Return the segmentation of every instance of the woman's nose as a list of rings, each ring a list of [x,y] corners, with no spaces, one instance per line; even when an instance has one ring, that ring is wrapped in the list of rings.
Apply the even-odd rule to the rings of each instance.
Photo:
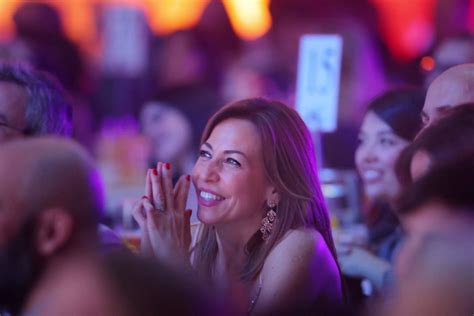
[[[359,149],[360,151],[360,155],[363,161],[367,163],[369,163],[374,162],[378,160],[378,154],[376,148],[372,144],[368,144],[363,147],[364,148]]]
[[[374,162],[378,160],[377,158],[378,158],[375,152],[371,151],[370,151],[368,152],[367,152],[364,158],[364,161],[369,162]]]
[[[219,176],[219,169],[216,161],[208,161],[201,166],[200,175],[203,181],[210,182],[218,181],[220,177]]]

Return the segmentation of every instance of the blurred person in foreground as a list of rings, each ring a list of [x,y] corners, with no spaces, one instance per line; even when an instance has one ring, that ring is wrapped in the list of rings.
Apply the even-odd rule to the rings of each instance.
[[[211,300],[199,283],[192,279],[186,271],[177,271],[157,261],[135,257],[130,252],[118,251],[110,252],[104,256],[101,250],[97,234],[97,221],[103,210],[103,192],[98,173],[90,156],[78,145],[67,140],[47,137],[13,141],[0,147],[0,199],[2,207],[0,214],[0,311],[14,315],[107,315],[121,316],[166,314],[171,315],[216,315],[223,314],[216,301]],[[14,168],[10,161],[15,161]]]
[[[100,293],[103,288],[95,288],[94,279],[97,275],[96,263],[99,255],[97,230],[98,220],[103,208],[102,188],[91,158],[81,147],[64,139],[52,138],[31,138],[11,141],[0,146],[0,198],[2,211],[0,213],[0,306],[15,314],[20,313],[25,315],[68,314],[72,312],[81,314],[100,313],[107,301],[96,301],[84,307],[79,296]],[[70,310],[56,310],[62,304],[70,306]]]
[[[474,293],[474,275],[473,271],[474,259],[474,250],[472,242],[473,236],[467,233],[463,234],[459,233],[458,236],[445,238],[436,236],[427,237],[420,240],[418,251],[414,255],[410,263],[411,267],[409,273],[400,282],[397,293],[382,311],[377,309],[373,315],[393,316],[404,315],[430,315],[434,316],[457,315],[471,315],[474,308],[472,293]]]
[[[451,108],[455,107],[461,104],[474,102],[474,63],[470,63],[453,66],[442,73],[430,84],[428,88],[422,113],[422,119],[425,128],[436,122],[440,118],[447,114]]]
[[[0,63],[0,145],[14,139],[44,135],[52,135],[64,137],[71,137],[73,128],[72,123],[72,109],[67,95],[55,78],[45,73],[23,64],[16,64]],[[104,250],[120,247],[121,243],[117,236],[106,225],[99,225],[99,231]]]
[[[397,287],[393,299],[383,305],[384,315],[470,315],[474,309],[472,297],[474,290],[474,247],[472,243],[474,237],[474,151],[451,161],[437,165],[406,189],[399,199],[398,208],[406,234],[406,238],[396,259]]]
[[[201,315],[205,316],[218,315],[231,315],[232,308],[220,295],[202,284],[190,270],[178,270],[152,258],[139,256],[128,252],[113,252],[106,256],[103,265],[103,276],[116,294],[116,303],[120,308],[120,316],[131,316],[138,315],[143,316],[166,315]]]
[[[343,301],[341,278],[336,259],[329,218],[319,183],[311,136],[303,121],[294,110],[279,102],[262,99],[246,99],[226,105],[210,119],[203,134],[200,153],[190,176],[182,176],[174,188],[172,182],[172,165],[158,161],[157,167],[148,171],[144,196],[135,207],[134,215],[142,230],[142,250],[157,257],[171,265],[192,266],[194,270],[225,297],[235,304],[237,314],[262,314],[271,313],[324,311],[339,307]],[[184,208],[192,178],[196,190],[199,204],[197,212],[200,223],[191,230],[189,222],[190,212]]]
[[[453,236],[467,232],[473,241],[474,235],[474,150],[453,160],[440,163],[427,172],[406,189],[398,202],[398,211],[401,217],[404,228],[407,232],[407,237],[397,258],[397,273],[403,278],[406,270],[410,269],[409,257],[420,249],[416,245],[425,237],[430,235]]]
[[[341,268],[344,274],[355,278],[368,279],[377,292],[382,291],[390,278],[394,254],[402,236],[398,219],[391,204],[399,192],[400,186],[395,173],[395,163],[400,153],[415,137],[421,127],[421,120],[420,116],[423,100],[423,92],[409,87],[390,91],[374,99],[369,105],[361,127],[359,135],[360,143],[356,151],[355,160],[358,172],[362,180],[363,188],[367,201],[368,209],[366,217],[367,230],[357,233],[349,228],[336,233],[336,242]]]

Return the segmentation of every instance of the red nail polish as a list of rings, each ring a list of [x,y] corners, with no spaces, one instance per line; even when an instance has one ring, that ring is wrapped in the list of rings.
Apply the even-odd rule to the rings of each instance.
[[[191,178],[190,175],[187,175],[186,178],[187,181],[190,181]]]
[[[171,164],[167,162],[165,165],[165,168],[168,170],[172,169],[171,168]]]
[[[157,170],[155,167],[153,170],[153,173],[156,177],[158,174]]]

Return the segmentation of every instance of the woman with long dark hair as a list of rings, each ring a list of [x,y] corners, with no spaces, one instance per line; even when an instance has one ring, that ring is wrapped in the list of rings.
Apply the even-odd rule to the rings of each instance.
[[[399,221],[391,205],[392,201],[400,191],[400,185],[395,172],[395,165],[398,157],[404,148],[412,142],[422,126],[421,113],[424,97],[423,92],[412,88],[402,88],[387,92],[373,100],[369,105],[359,132],[359,144],[355,156],[356,167],[361,179],[366,202],[366,221],[367,229],[365,238],[352,236],[344,238],[344,242],[338,242],[339,262],[345,275],[369,280],[376,290],[381,290],[390,276],[392,265],[393,256],[402,236]]]

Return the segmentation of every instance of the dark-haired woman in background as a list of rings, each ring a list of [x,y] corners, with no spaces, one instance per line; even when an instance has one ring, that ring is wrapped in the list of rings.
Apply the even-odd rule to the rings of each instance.
[[[423,92],[415,89],[405,88],[388,92],[372,101],[369,105],[361,127],[359,135],[360,143],[356,151],[355,159],[358,172],[361,178],[368,208],[367,213],[367,230],[365,238],[356,238],[352,236],[337,239],[337,244],[340,266],[345,275],[369,280],[376,290],[381,290],[390,274],[393,255],[395,249],[401,237],[398,220],[390,204],[401,188],[395,173],[395,163],[401,151],[415,138],[421,127],[421,119],[420,114],[423,103]]]

